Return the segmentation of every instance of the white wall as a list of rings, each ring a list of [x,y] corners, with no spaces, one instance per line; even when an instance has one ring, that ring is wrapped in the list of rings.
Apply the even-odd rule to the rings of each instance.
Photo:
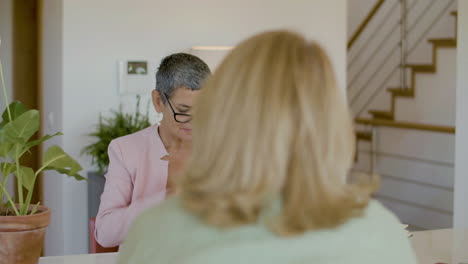
[[[454,226],[468,228],[468,140],[468,74],[467,76],[468,68],[468,1],[459,1],[458,6],[458,29],[457,60],[457,92],[456,111],[457,115],[456,124],[457,129],[456,140],[455,175],[455,202]]]
[[[1,41],[0,50],[0,59],[2,63],[3,67],[5,80],[5,84],[10,103],[12,99],[13,64],[12,66],[13,58],[13,38],[12,31],[13,27],[12,6],[12,0],[0,0],[0,37]],[[2,90],[0,89],[0,113],[5,109],[6,105]],[[13,182],[11,177],[6,189],[12,194],[14,193],[14,187]],[[0,83],[0,88],[3,88],[1,85]]]
[[[246,0],[223,2],[212,0],[188,1],[137,0],[133,1],[115,0],[89,0],[73,1],[55,0],[47,3],[54,6],[51,10],[62,10],[63,14],[61,42],[63,46],[58,48],[57,52],[62,51],[62,61],[59,55],[54,55],[53,68],[63,66],[62,72],[57,68],[57,75],[46,76],[54,85],[43,97],[53,96],[62,97],[62,105],[56,105],[54,111],[61,111],[62,117],[55,113],[55,117],[62,120],[62,129],[65,135],[62,139],[63,148],[74,157],[79,157],[80,149],[91,140],[85,136],[97,122],[99,113],[118,107],[119,102],[134,103],[133,96],[122,98],[117,93],[117,83],[116,64],[118,59],[145,58],[150,62],[149,69],[153,73],[162,57],[174,52],[189,50],[192,46],[205,45],[231,46],[248,36],[260,31],[278,28],[288,28],[304,33],[307,37],[319,40],[328,51],[336,70],[340,86],[344,88],[346,81],[346,0],[318,0],[312,1],[298,0],[292,1]],[[83,253],[87,251],[87,192],[85,183],[68,180],[63,180],[63,189],[50,188],[49,197],[62,196],[62,204],[54,204],[54,209],[63,214],[63,226],[53,228],[62,228],[63,237],[58,233],[51,234],[59,240],[48,240],[46,247],[52,247],[63,239],[63,248],[56,247],[53,251],[47,251],[48,255]],[[88,157],[80,157],[79,161],[83,164],[86,170],[91,170]],[[154,86],[154,82],[148,89],[148,94]],[[60,73],[63,78],[60,84]]]
[[[397,215],[402,222],[409,224],[416,229],[439,229],[452,227],[454,209],[453,200],[454,176],[454,161],[455,137],[451,134],[438,133],[383,127],[377,129],[376,143],[377,149],[376,169],[382,179],[381,187],[376,197]],[[370,166],[370,143],[360,141],[358,161],[354,169],[361,171],[368,171]]]
[[[62,0],[49,0],[43,2],[42,17],[43,21],[42,38],[43,42],[42,49],[42,60],[43,80],[42,85],[44,94],[43,99],[43,130],[45,134],[53,134],[59,131],[63,131],[63,117],[62,113],[63,107],[63,83],[62,32],[63,28],[62,23]],[[54,172],[45,172],[43,182],[43,203],[51,209],[51,222],[46,233],[45,250],[45,255],[62,255],[64,251],[65,243],[64,221],[66,204],[64,198],[66,193],[64,176]],[[44,152],[50,145],[58,145],[63,147],[63,137],[55,137],[44,144]]]
[[[397,98],[395,105],[395,120],[404,121],[451,126],[455,126],[455,120],[456,84],[457,48],[439,48],[437,51],[437,69],[435,73],[427,74],[419,74],[415,75],[416,89],[414,98]]]

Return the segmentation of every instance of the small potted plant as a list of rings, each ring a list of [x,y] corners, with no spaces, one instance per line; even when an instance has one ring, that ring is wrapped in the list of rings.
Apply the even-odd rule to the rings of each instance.
[[[106,173],[109,164],[108,147],[112,140],[120,137],[134,133],[150,126],[149,115],[149,103],[148,101],[146,112],[144,115],[140,113],[140,105],[141,97],[137,94],[136,103],[136,108],[135,113],[125,113],[120,105],[119,111],[111,110],[111,116],[107,117],[103,117],[100,115],[98,124],[95,131],[87,135],[96,138],[95,142],[83,148],[82,154],[88,155],[92,157],[92,164],[97,167],[97,171],[88,172],[88,217],[92,218],[96,217],[99,207],[100,201],[100,197],[103,191],[105,182],[104,174]]]
[[[43,247],[46,229],[50,222],[50,209],[40,204],[31,204],[35,182],[42,172],[52,170],[79,180],[86,180],[79,173],[82,169],[79,163],[62,150],[59,146],[51,146],[45,152],[39,168],[35,172],[32,168],[21,165],[21,157],[28,154],[30,149],[55,136],[63,135],[59,133],[45,136],[36,140],[31,139],[39,130],[40,126],[40,115],[38,110],[33,109],[29,110],[20,102],[9,103],[6,90],[1,61],[0,63],[0,76],[6,108],[2,115],[2,121],[0,125],[0,170],[1,174],[0,183],[0,264],[30,264],[37,263]],[[13,200],[13,195],[6,190],[6,185],[9,177],[16,177],[18,201]]]

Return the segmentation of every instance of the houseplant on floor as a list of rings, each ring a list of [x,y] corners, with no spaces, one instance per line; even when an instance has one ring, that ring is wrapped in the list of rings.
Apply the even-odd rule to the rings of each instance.
[[[32,140],[33,135],[39,131],[40,123],[39,110],[29,110],[20,102],[9,103],[5,85],[2,65],[0,60],[0,76],[4,99],[7,107],[3,113],[0,125],[0,170],[1,174],[0,183],[0,264],[30,264],[37,263],[43,247],[46,229],[50,221],[50,209],[37,203],[31,204],[35,182],[42,172],[52,170],[79,180],[86,180],[79,173],[82,169],[78,162],[73,159],[58,146],[51,146],[45,151],[39,169],[35,171],[31,168],[21,165],[20,159],[23,155],[27,155],[30,149],[53,137],[61,134],[48,135],[36,140]],[[6,186],[9,177],[16,177],[18,201],[13,201],[12,194],[7,191]]]
[[[92,218],[96,217],[100,202],[100,197],[103,191],[105,180],[104,175],[107,170],[109,164],[108,149],[110,142],[114,139],[134,133],[150,126],[149,115],[149,110],[150,102],[148,101],[145,115],[140,113],[140,105],[141,97],[137,94],[136,101],[136,108],[134,113],[127,113],[123,111],[122,106],[120,106],[118,111],[113,110],[108,118],[100,115],[99,122],[94,132],[87,135],[94,138],[96,138],[95,142],[83,148],[82,154],[92,156],[92,164],[97,167],[97,171],[88,172],[88,217]]]

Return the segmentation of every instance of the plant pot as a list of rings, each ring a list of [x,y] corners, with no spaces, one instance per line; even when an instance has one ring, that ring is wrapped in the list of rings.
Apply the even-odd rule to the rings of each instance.
[[[44,206],[39,206],[37,213],[33,215],[21,216],[0,216],[0,264],[37,264],[44,244],[46,229],[50,222],[50,209]],[[32,209],[34,205],[29,208]]]
[[[100,198],[102,194],[104,189],[105,181],[104,173],[92,172],[88,172],[87,177],[88,175],[88,219],[95,218],[97,215],[100,203]]]

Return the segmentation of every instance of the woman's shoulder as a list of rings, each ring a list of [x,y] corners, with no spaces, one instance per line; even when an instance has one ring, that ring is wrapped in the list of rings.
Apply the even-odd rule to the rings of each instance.
[[[144,211],[138,218],[136,222],[135,226],[141,226],[152,227],[146,235],[151,236],[150,232],[159,233],[162,231],[167,232],[174,231],[181,231],[182,228],[188,228],[188,226],[194,226],[198,224],[196,217],[184,209],[181,198],[175,195],[173,195],[167,199],[163,202]],[[164,230],[159,230],[160,227]]]
[[[124,243],[124,250],[122,251],[124,258],[134,258],[139,259],[139,263],[150,263],[149,261],[153,256],[157,256],[164,263],[165,258],[172,255],[177,246],[183,244],[198,227],[199,225],[194,217],[183,209],[181,199],[176,196],[172,196],[161,203],[148,209],[141,213],[133,223],[128,236]]]
[[[386,225],[391,228],[395,228],[399,230],[404,232],[403,225],[397,216],[383,205],[380,201],[374,199],[370,200],[367,208],[364,213],[364,218],[375,224],[379,229],[382,225]]]
[[[393,233],[396,231],[399,235],[403,236],[406,232],[397,216],[395,215],[377,200],[371,199],[361,215],[355,217],[350,219],[340,227],[337,229],[349,230],[353,230],[359,232],[365,231],[367,233],[372,233],[371,237],[381,235],[388,235],[388,233]]]
[[[394,222],[398,222],[399,221],[397,217],[383,205],[380,201],[373,199],[371,199],[364,213],[365,215],[366,216],[374,218],[378,218],[385,219],[388,221]]]
[[[157,125],[154,125],[139,131],[132,134],[121,137],[112,140],[109,146],[109,152],[112,151],[118,153],[124,161],[128,170],[136,167],[142,159],[142,155],[148,157],[148,156],[152,157],[152,160],[159,160],[166,152],[161,140],[158,138]]]
[[[190,215],[183,210],[182,200],[178,195],[173,195],[168,197],[164,202],[156,206],[150,208],[144,212],[141,217],[146,221],[150,221],[152,222],[158,219],[165,218],[171,218],[175,216]]]
[[[379,202],[372,199],[361,217],[357,217],[337,228],[329,230],[311,231],[295,238],[281,238],[271,233],[262,225],[246,226],[222,231],[208,226],[184,208],[181,198],[174,196],[157,206],[149,209],[139,216],[133,226],[124,254],[128,258],[138,259],[137,263],[148,263],[157,256],[164,263],[164,259],[171,259],[175,257],[191,256],[191,263],[211,263],[200,260],[213,259],[221,259],[242,252],[244,258],[258,259],[258,263],[271,263],[272,259],[305,260],[322,260],[326,263],[336,263],[332,260],[346,260],[350,263],[416,263],[415,258],[405,232],[398,219]],[[259,256],[258,251],[270,250],[272,253],[264,258]],[[287,253],[276,249],[288,247]],[[195,261],[194,255],[199,261]],[[330,261],[329,256],[333,257]]]
[[[157,134],[157,125],[154,125],[149,127],[128,135],[117,138],[113,140],[112,139],[112,143],[117,144],[121,147],[124,148],[139,148],[143,146],[149,146],[148,141],[153,139]]]
[[[415,256],[406,231],[403,225],[397,217],[380,202],[376,200],[370,200],[370,201],[362,216],[354,218],[344,225],[343,230],[349,239],[349,245],[356,252],[367,252],[365,257],[378,259],[382,263],[397,263],[394,261],[403,261],[406,263],[416,263]],[[353,240],[359,243],[351,243]]]

